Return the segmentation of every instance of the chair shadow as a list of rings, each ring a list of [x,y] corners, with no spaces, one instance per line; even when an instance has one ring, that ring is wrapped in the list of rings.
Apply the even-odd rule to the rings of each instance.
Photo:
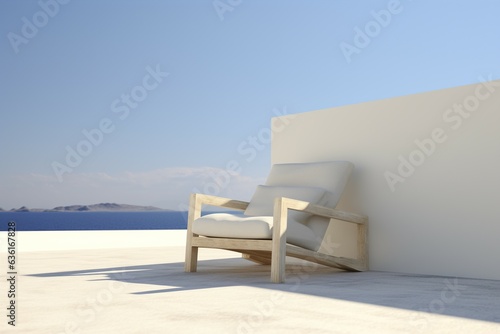
[[[246,286],[348,301],[402,309],[415,312],[415,317],[421,312],[433,313],[464,318],[500,323],[500,281],[423,275],[412,275],[384,272],[348,272],[294,259],[289,263],[287,258],[286,277],[286,284],[270,283],[270,266],[257,264],[238,258],[206,260],[198,262],[198,272],[186,273],[182,262],[70,271],[35,274],[28,276],[44,278],[68,276],[89,276],[88,281],[112,280],[129,284],[140,284],[157,285],[159,289],[131,293],[135,295],[170,293],[193,290],[237,286]]]

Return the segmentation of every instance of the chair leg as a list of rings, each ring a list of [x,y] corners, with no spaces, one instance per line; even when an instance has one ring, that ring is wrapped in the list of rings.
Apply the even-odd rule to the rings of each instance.
[[[285,280],[286,249],[287,212],[287,207],[283,203],[283,198],[276,198],[274,208],[273,234],[272,245],[271,272],[271,281],[275,283],[283,283]]]
[[[362,225],[360,224],[359,223],[357,227],[358,231],[357,241],[358,245],[358,259],[361,264],[361,270],[364,271],[368,270],[368,240],[367,236],[368,230],[368,222],[366,222],[366,223]]]
[[[185,272],[196,272],[197,270],[198,251],[198,247],[186,246],[185,265]]]
[[[192,194],[190,198],[190,204],[187,225],[186,249],[185,258],[185,272],[196,272],[197,268],[198,252],[198,247],[192,247],[192,238],[199,235],[197,235],[192,232],[192,226],[194,221],[201,216],[201,202],[197,198],[196,194]]]
[[[271,265],[271,281],[274,283],[284,283],[285,281],[285,263],[286,257],[284,253],[282,254],[277,254],[275,255],[273,251],[273,257]]]

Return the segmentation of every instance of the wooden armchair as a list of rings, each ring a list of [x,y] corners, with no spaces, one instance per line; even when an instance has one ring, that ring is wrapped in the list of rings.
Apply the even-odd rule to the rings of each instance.
[[[337,161],[302,164],[286,164],[274,165],[264,187],[260,185],[251,201],[245,202],[214,196],[199,194],[191,194],[188,220],[185,268],[185,272],[196,272],[198,248],[214,248],[225,249],[242,253],[244,258],[263,264],[271,264],[271,281],[277,283],[285,282],[285,257],[290,256],[329,266],[351,271],[364,271],[368,269],[367,226],[369,221],[366,216],[333,209],[338,201],[353,167],[349,162]],[[332,218],[357,225],[357,258],[346,258],[318,252]],[[226,213],[201,216],[202,205],[218,206],[235,210],[245,211],[245,215]]]

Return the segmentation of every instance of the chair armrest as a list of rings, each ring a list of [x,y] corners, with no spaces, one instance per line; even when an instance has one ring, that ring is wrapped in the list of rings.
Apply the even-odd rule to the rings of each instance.
[[[341,220],[351,223],[357,224],[357,243],[358,257],[356,261],[356,270],[367,270],[368,266],[368,245],[367,241],[368,217],[363,215],[328,208],[307,202],[299,200],[283,197],[276,197],[274,204],[274,210],[273,217],[274,217],[271,265],[271,276],[273,282],[283,282],[285,278],[285,269],[284,271],[286,252],[286,246],[287,222],[288,210],[302,211],[323,217]]]
[[[199,194],[191,194],[191,204],[196,206],[201,205],[208,205],[229,208],[244,211],[248,206],[250,202],[247,202],[221,197],[211,195]]]
[[[283,197],[282,200],[282,205],[288,209],[307,212],[319,216],[329,218],[336,219],[348,222],[361,225],[366,225],[368,222],[368,217],[363,215],[329,208],[321,206],[304,201]]]
[[[368,270],[368,217],[363,215],[329,208],[303,201],[284,197],[279,197],[275,199],[274,206],[275,223],[273,234],[273,240],[279,240],[279,244],[273,244],[273,255],[277,263],[284,263],[285,260],[281,254],[286,250],[286,232],[287,226],[286,221],[287,209],[307,212],[318,216],[341,220],[350,223],[356,224],[357,234],[357,242],[358,254],[356,270]],[[274,274],[275,282],[284,279],[284,271]],[[275,257],[274,252],[278,253]]]

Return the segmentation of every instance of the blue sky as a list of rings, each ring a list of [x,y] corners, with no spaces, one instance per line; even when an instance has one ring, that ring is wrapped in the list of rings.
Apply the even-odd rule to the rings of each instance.
[[[500,29],[500,2],[495,0],[445,1],[417,0],[331,1],[201,0],[196,1],[25,0],[0,2],[0,92],[1,120],[0,207],[7,209],[23,206],[48,208],[61,205],[113,202],[156,206],[172,209],[185,209],[190,192],[198,191],[248,200],[256,185],[263,182],[270,168],[270,147],[268,136],[271,118],[277,114],[290,114],[474,83],[482,76],[499,79],[500,47],[498,40]]]

